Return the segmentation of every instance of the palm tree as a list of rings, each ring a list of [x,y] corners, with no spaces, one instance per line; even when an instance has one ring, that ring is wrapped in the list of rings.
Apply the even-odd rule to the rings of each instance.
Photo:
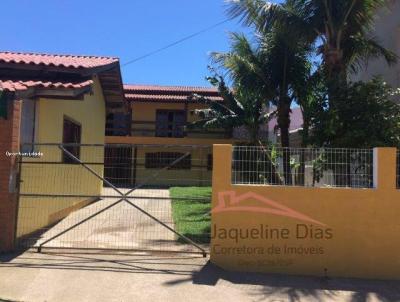
[[[192,112],[201,118],[187,126],[190,128],[217,128],[232,129],[238,127],[244,126],[247,130],[249,134],[251,144],[258,144],[259,140],[259,134],[260,126],[268,121],[269,115],[265,113],[263,106],[264,100],[260,95],[255,92],[240,85],[235,86],[234,90],[228,88],[222,76],[216,75],[208,78],[210,83],[218,88],[219,94],[223,97],[223,102],[210,99],[206,97],[194,94],[190,99],[198,103],[207,105],[207,109],[197,109]]]
[[[290,147],[289,134],[291,105],[295,98],[296,90],[309,74],[311,65],[308,59],[309,48],[296,36],[288,32],[285,27],[281,27],[270,31],[264,35],[257,35],[256,46],[252,45],[244,35],[235,33],[231,35],[231,51],[227,53],[213,53],[212,57],[219,66],[226,70],[233,83],[233,87],[240,102],[251,108],[255,106],[255,112],[248,110],[246,111],[255,117],[247,116],[247,119],[260,122],[259,113],[262,106],[271,103],[277,107],[277,120],[280,131],[281,147]],[[284,172],[285,178],[290,184],[290,163],[289,152],[283,152]],[[251,135],[252,142],[256,142],[257,130],[247,125]]]
[[[200,119],[188,125],[189,128],[220,128],[231,129],[237,127],[244,126],[249,134],[250,138],[250,145],[258,145],[263,146],[259,137],[260,126],[267,123],[270,119],[272,115],[267,113],[264,109],[265,100],[259,90],[252,90],[245,86],[238,84],[233,89],[229,89],[222,76],[217,75],[208,78],[211,84],[217,87],[219,92],[223,99],[223,102],[214,100],[206,97],[195,94],[190,98],[198,103],[207,105],[207,109],[196,109],[194,112]],[[269,172],[264,176],[267,183],[282,184],[282,179],[277,170],[270,151],[262,147],[264,157],[260,158],[260,153],[251,151],[244,154],[238,154],[241,158],[244,164],[248,164],[247,171],[243,177],[246,179],[258,179],[262,176],[258,174],[259,169],[257,167],[261,161],[267,163]]]
[[[214,127],[216,124],[231,127],[235,127],[244,126],[249,134],[251,143],[257,144],[259,140],[259,134],[260,126],[266,123],[269,104],[272,94],[271,89],[269,85],[270,81],[266,72],[264,54],[258,46],[250,42],[245,35],[238,33],[230,33],[231,47],[231,51],[227,52],[213,52],[211,55],[212,61],[226,73],[233,87],[232,90],[228,88],[223,78],[217,74],[213,77],[208,78],[211,84],[218,87],[220,93],[224,100],[223,104],[216,102],[213,103],[201,97],[196,98],[198,102],[207,102],[213,106],[210,110],[198,110],[197,114],[203,116],[203,120],[192,126]]]
[[[232,82],[234,87],[239,86],[246,87],[246,89],[254,92],[264,99],[264,106],[269,107],[270,100],[273,96],[270,75],[268,72],[266,53],[262,50],[260,41],[258,39],[256,44],[250,42],[248,38],[243,33],[230,33],[231,49],[229,52],[212,52],[211,57],[214,63],[218,65],[226,72]]]
[[[296,99],[299,90],[310,74],[311,66],[308,55],[310,50],[306,44],[297,36],[290,32],[285,26],[272,28],[269,32],[263,34],[262,39],[262,47],[266,55],[268,72],[270,80],[270,85],[274,90],[274,96],[272,102],[277,108],[277,113],[278,117],[277,121],[280,132],[281,147],[290,147],[289,133],[291,105]]]
[[[253,26],[261,33],[265,33],[276,27],[286,26],[290,32],[302,37],[306,42],[317,46],[317,54],[321,55],[323,68],[326,78],[330,100],[330,106],[334,107],[339,100],[338,91],[347,85],[347,78],[348,72],[358,70],[367,59],[377,57],[384,57],[389,64],[396,62],[397,56],[380,45],[376,38],[369,35],[373,23],[376,10],[385,4],[385,0],[288,0],[283,4],[275,4],[262,0],[232,0],[227,11],[233,17],[240,17],[245,24]]]

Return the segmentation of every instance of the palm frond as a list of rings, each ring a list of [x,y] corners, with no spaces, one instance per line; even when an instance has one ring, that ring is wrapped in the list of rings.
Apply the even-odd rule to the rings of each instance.
[[[387,63],[387,64],[392,65],[398,62],[398,56],[393,52],[387,49],[380,44],[376,37],[366,37],[360,34],[358,34],[348,38],[346,42],[346,47],[344,52],[344,56],[345,64],[349,66],[350,70],[354,73],[359,72],[370,59],[375,59],[383,57]]]

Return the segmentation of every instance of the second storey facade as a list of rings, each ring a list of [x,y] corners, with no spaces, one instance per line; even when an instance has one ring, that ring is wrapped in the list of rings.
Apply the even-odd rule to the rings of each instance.
[[[108,115],[108,135],[126,135],[134,137],[192,138],[224,139],[232,137],[232,132],[226,129],[194,129],[187,126],[198,119],[195,113],[195,109],[201,109],[208,108],[204,105],[190,100],[190,96],[194,94],[200,95],[214,101],[221,102],[224,100],[219,95],[217,89],[213,88],[182,86],[137,85],[124,85],[125,100],[129,105],[129,110],[128,115],[124,116]],[[109,128],[112,124],[114,128]]]

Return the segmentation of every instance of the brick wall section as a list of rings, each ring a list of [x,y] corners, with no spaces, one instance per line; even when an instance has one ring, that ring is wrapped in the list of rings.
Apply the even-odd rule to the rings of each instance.
[[[16,164],[16,157],[6,157],[6,151],[15,152],[19,150],[21,107],[21,103],[18,101],[8,101],[8,114],[7,119],[0,118],[0,252],[4,252],[12,250],[14,246],[14,237],[16,212],[17,208],[17,201],[15,193],[10,193],[9,189],[10,174],[17,169]]]

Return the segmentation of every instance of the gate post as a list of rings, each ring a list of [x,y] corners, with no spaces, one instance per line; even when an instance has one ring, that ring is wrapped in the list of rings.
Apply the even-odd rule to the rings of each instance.
[[[17,186],[19,186],[17,173],[18,156],[10,155],[5,152],[18,152],[20,143],[20,129],[21,107],[21,102],[19,101],[9,99],[7,102],[7,118],[0,118],[0,204],[0,252],[8,252],[14,250],[14,245],[16,229],[17,203]]]
[[[213,167],[212,182],[213,192],[221,188],[225,188],[231,186],[232,170],[232,145],[226,144],[214,144],[213,147]]]
[[[382,190],[396,190],[396,157],[396,153],[397,149],[389,147],[379,147],[373,149],[373,165],[374,169],[373,176],[373,185],[375,189]]]

